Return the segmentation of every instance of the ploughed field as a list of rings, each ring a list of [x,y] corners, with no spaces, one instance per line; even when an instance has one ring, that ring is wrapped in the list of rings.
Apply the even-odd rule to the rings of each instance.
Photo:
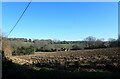
[[[36,52],[36,53],[32,55],[18,56],[13,56],[9,58],[13,61],[12,62],[23,65],[30,67],[32,67],[36,69],[39,69],[43,67],[48,68],[63,70],[75,72],[76,71],[80,71],[97,72],[120,72],[120,55],[119,48],[105,48],[101,49],[96,49],[84,50],[68,51],[51,52]]]

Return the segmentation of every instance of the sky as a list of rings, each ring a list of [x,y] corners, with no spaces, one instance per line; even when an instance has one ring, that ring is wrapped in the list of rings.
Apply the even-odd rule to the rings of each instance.
[[[119,2],[119,0],[32,0],[32,2]],[[29,2],[31,0],[2,0],[2,2]]]
[[[116,2],[32,2],[31,4],[21,19],[18,24],[12,32],[9,37],[12,38],[16,37],[17,38],[22,38],[41,39],[50,39],[67,40],[71,40],[69,41],[76,40],[82,40],[87,37],[89,36],[93,36],[97,38],[102,38],[106,39],[111,38],[117,38],[118,36],[118,3]],[[2,5],[2,30],[4,33],[8,33],[12,28],[13,27],[28,3],[26,2],[3,2]]]

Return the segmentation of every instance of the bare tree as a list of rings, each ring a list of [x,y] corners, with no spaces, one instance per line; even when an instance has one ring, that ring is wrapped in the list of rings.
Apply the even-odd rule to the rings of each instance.
[[[3,55],[4,56],[11,56],[12,54],[12,48],[10,42],[7,38],[5,34],[1,32],[3,31],[0,30],[0,48],[1,52]]]
[[[86,40],[83,41],[86,41],[86,47],[90,48],[91,47],[95,44],[96,38],[92,36],[90,36],[84,39]]]

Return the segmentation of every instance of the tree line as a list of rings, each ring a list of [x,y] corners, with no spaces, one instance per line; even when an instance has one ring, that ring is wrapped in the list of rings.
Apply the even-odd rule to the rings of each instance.
[[[51,39],[45,40],[44,39],[40,40],[36,39],[36,40],[21,38],[3,38],[3,42],[2,40],[3,44],[2,48],[4,51],[5,52],[10,52],[11,50],[13,56],[14,55],[20,55],[33,54],[35,52],[49,52],[62,51],[77,50],[91,49],[106,48],[112,47],[116,47],[120,46],[120,34],[118,38],[119,39],[115,39],[111,38],[107,41],[104,41],[104,39],[98,39],[92,36],[90,36],[81,41],[68,41],[52,40]]]

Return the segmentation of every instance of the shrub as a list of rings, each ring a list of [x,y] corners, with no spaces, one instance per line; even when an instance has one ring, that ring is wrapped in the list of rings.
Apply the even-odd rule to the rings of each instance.
[[[15,49],[12,53],[12,55],[27,55],[35,53],[34,52],[34,47],[33,46],[25,47],[21,46],[23,47],[19,47]]]

